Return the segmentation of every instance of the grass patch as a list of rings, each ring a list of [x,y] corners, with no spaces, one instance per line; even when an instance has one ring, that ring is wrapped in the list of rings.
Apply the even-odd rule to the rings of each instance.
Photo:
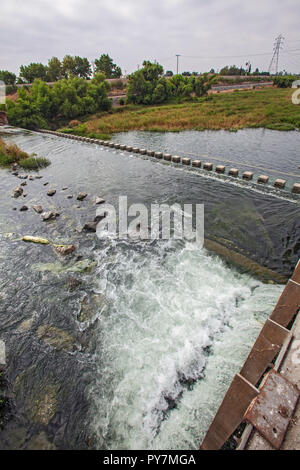
[[[294,90],[289,89],[267,88],[269,89],[241,90],[237,93],[212,94],[196,101],[153,106],[142,106],[132,105],[114,109],[109,112],[97,114],[85,122],[86,131],[85,135],[101,133],[106,134],[136,130],[164,132],[164,131],[201,130],[209,129],[214,130],[224,129],[234,131],[247,127],[254,128],[259,127],[286,131],[300,128],[300,106],[293,105],[291,98]]]
[[[34,158],[34,154],[30,155],[24,151],[20,150],[18,146],[14,144],[8,144],[2,139],[0,139],[0,167],[7,167],[15,163],[24,168],[30,170],[37,170],[43,168],[47,166],[51,163],[48,159],[41,157]]]
[[[51,162],[47,159],[42,157],[29,157],[27,158],[19,161],[19,165],[25,169],[30,170],[38,170],[45,167],[49,166]]]

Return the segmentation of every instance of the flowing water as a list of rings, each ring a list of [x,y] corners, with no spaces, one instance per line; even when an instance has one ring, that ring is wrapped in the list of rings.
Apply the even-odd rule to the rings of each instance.
[[[271,312],[283,288],[275,280],[288,278],[300,254],[299,225],[299,197],[290,198],[287,192],[264,193],[263,188],[251,188],[204,176],[155,161],[97,146],[29,132],[18,132],[5,138],[16,143],[24,150],[49,158],[53,164],[39,173],[44,177],[27,182],[25,198],[13,199],[10,191],[22,182],[5,169],[1,171],[0,243],[1,270],[0,299],[0,338],[6,342],[8,407],[0,433],[0,448],[115,449],[197,449],[232,378],[238,372],[265,320]],[[94,197],[99,196],[116,206],[120,195],[127,195],[129,204],[139,202],[149,207],[154,203],[205,203],[205,237],[250,261],[242,266],[234,256],[235,264],[191,242],[177,241],[114,239],[98,239],[95,235],[81,232],[78,227],[95,217]],[[181,136],[188,143],[188,134],[148,134],[127,134],[128,141],[150,148],[167,138],[169,151],[176,148]],[[63,260],[52,247],[24,243],[18,239],[24,235],[42,236],[56,243],[75,243],[77,252]],[[45,210],[54,209],[62,214],[56,220],[45,223],[31,208],[32,204],[41,204]],[[191,146],[186,149],[194,153],[196,138],[200,144],[204,133],[191,133]],[[290,149],[297,145],[298,134],[279,134],[283,140],[291,138]],[[263,267],[260,278],[254,277],[252,271],[253,261]],[[75,200],[78,191],[86,191],[89,197],[82,202]],[[239,134],[231,134],[224,139],[224,147]],[[58,192],[51,198],[45,194],[50,187]],[[30,207],[26,213],[17,210],[25,203]],[[294,158],[292,150],[287,157],[291,162]],[[277,147],[278,163],[281,149]],[[126,139],[115,135],[114,140]]]

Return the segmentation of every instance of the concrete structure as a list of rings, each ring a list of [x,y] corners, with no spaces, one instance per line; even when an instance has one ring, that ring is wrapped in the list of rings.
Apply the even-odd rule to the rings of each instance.
[[[292,191],[292,193],[300,194],[300,185],[299,183],[295,183],[293,186]]]
[[[163,157],[163,153],[161,152],[155,152],[154,154],[155,158],[160,159],[164,158]]]
[[[231,168],[228,173],[228,175],[232,176],[237,177],[239,173],[239,170],[235,168]]]
[[[200,449],[207,450],[214,450],[221,449],[225,442],[231,437],[242,422],[248,422],[238,448],[259,449],[300,448],[300,406],[298,405],[300,381],[300,318],[298,314],[300,305],[300,260],[292,277],[287,284],[270,316],[263,327],[240,372],[234,378],[204,439]],[[299,417],[298,423],[293,419]]]
[[[220,173],[224,173],[225,171],[225,166],[221,165],[217,165],[215,169],[215,172]]]
[[[39,132],[58,136],[80,141],[92,143],[118,149],[150,156],[154,156],[158,159],[162,159],[187,166],[191,165],[196,168],[201,168],[202,162],[199,160],[193,160],[188,157],[181,157],[177,155],[172,156],[171,154],[159,152],[155,152],[154,150],[139,149],[139,148],[111,142],[86,137],[67,134],[48,130],[39,130]],[[286,181],[282,179],[276,179],[274,183],[274,188],[285,189]],[[269,176],[265,175],[259,175],[256,182],[262,184],[267,184],[269,180]],[[241,177],[245,180],[252,180],[254,174],[250,171],[244,171]],[[228,172],[228,176],[238,177],[240,171],[236,168],[231,168]],[[224,165],[219,164],[215,168],[216,173],[224,174],[226,169]],[[213,164],[209,162],[203,162],[203,169],[209,171],[213,171]],[[294,183],[291,193],[300,194],[300,183]]]
[[[286,184],[286,180],[280,179],[276,179],[274,183],[274,187],[276,187],[282,189],[284,188]]]
[[[252,180],[253,178],[253,172],[248,171],[244,171],[246,172],[243,172],[242,177],[243,179]]]
[[[262,183],[264,184],[268,183],[269,179],[269,176],[265,175],[260,175],[257,180],[258,183]]]
[[[203,169],[207,170],[208,171],[212,171],[213,167],[213,164],[209,162],[205,162],[204,164],[203,162]]]

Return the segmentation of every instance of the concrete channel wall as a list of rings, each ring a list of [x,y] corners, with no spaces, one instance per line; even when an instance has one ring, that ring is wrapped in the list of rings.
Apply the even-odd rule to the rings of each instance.
[[[298,403],[299,393],[299,375],[293,373],[293,368],[298,368],[298,357],[295,364],[290,365],[289,381],[285,379],[285,375],[278,372],[283,360],[291,346],[292,342],[300,349],[300,342],[295,332],[295,324],[299,323],[298,314],[300,306],[300,259],[293,275],[288,282],[273,311],[263,327],[240,372],[236,374],[229,388],[201,445],[201,450],[220,450],[242,423],[248,423],[248,430],[246,427],[246,436],[242,436],[240,450],[244,449],[253,429],[267,441],[271,449],[280,449]],[[270,373],[276,385],[270,386]],[[282,387],[287,386],[287,392],[282,393]],[[292,394],[293,399],[290,399],[288,391]]]
[[[39,132],[53,135],[83,142],[96,144],[113,148],[132,153],[151,156],[159,160],[170,162],[187,167],[199,168],[204,170],[208,173],[214,173],[228,176],[236,179],[241,178],[245,181],[257,183],[263,185],[268,185],[269,179],[269,175],[260,175],[257,177],[257,181],[254,181],[254,173],[250,171],[246,171],[240,172],[240,170],[236,168],[230,168],[226,170],[225,165],[217,165],[214,167],[213,163],[207,161],[195,160],[188,157],[182,157],[177,155],[165,154],[151,150],[137,148],[127,145],[91,138],[79,136],[53,131],[40,129]],[[285,189],[287,181],[279,178],[274,181],[273,186],[278,189]],[[300,183],[295,183],[292,187],[291,192],[295,194],[300,194]]]

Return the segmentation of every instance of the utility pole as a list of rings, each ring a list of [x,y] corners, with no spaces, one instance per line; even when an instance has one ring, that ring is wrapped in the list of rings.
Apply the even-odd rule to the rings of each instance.
[[[176,72],[178,75],[178,70],[179,60],[180,54],[176,54],[177,60],[177,72]]]
[[[282,48],[282,44],[284,40],[284,37],[280,34],[275,40],[273,50],[274,51],[273,54],[268,71],[270,73],[273,67],[275,66],[275,73],[277,76],[278,72],[279,56],[280,51]]]

